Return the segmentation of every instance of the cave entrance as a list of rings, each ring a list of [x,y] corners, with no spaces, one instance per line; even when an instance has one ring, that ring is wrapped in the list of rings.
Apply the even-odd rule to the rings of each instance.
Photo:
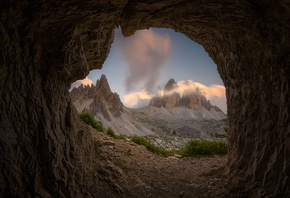
[[[78,112],[90,111],[96,119],[104,123],[105,128],[111,127],[118,133],[128,135],[147,135],[151,134],[171,136],[177,135],[187,138],[225,138],[227,125],[225,111],[226,113],[226,103],[225,88],[216,68],[215,64],[205,51],[202,46],[194,42],[182,34],[177,33],[170,29],[160,28],[150,28],[152,29],[138,31],[132,36],[124,38],[120,29],[115,29],[115,37],[109,55],[104,64],[102,70],[93,70],[85,79],[74,82],[71,88],[81,86],[92,85],[91,89],[96,90],[93,92],[102,92],[106,95],[109,91],[116,92],[119,96],[118,103],[123,103],[126,110],[116,114],[120,122],[116,123],[111,111],[117,112],[121,107],[116,104],[114,109],[110,96],[101,96],[108,101],[99,101],[102,105],[93,106],[93,99],[95,96],[85,88],[81,88],[70,93],[77,108]],[[131,129],[133,131],[125,132],[131,130],[122,126],[120,116],[131,108],[136,109],[130,113],[135,113],[139,111],[145,111],[145,106],[147,111],[157,111],[149,117],[157,116],[159,110],[163,117],[158,125],[156,121],[154,125],[145,126],[143,130]],[[167,125],[166,122],[178,122],[185,119],[192,124],[183,123]],[[102,84],[102,87],[96,89],[96,83]],[[166,117],[165,113],[176,116]],[[102,111],[105,107],[110,106],[106,111]],[[108,90],[103,89],[105,83]],[[161,113],[162,109],[169,111]],[[101,78],[104,73],[107,77]],[[123,125],[129,125],[126,121]],[[82,98],[81,94],[87,95]],[[147,108],[157,108],[155,110]],[[137,121],[132,120],[132,123]]]
[[[225,113],[226,109],[225,89],[217,71],[216,66],[202,47],[185,36],[170,29],[153,28],[148,30],[142,30],[127,38],[123,37],[120,29],[115,29],[115,38],[110,53],[101,70],[94,70],[83,80],[73,83],[71,87],[83,85],[72,90],[70,94],[78,113],[89,112],[102,125],[106,134],[116,139],[125,139],[145,146],[149,151],[142,148],[130,147],[130,143],[116,140],[113,156],[122,156],[124,162],[118,166],[123,170],[129,169],[137,175],[144,169],[143,173],[150,182],[158,180],[157,172],[166,167],[172,167],[171,173],[165,170],[162,174],[163,179],[171,180],[168,184],[175,186],[180,185],[184,187],[172,188],[169,193],[176,193],[175,197],[182,192],[188,194],[193,191],[186,183],[192,182],[192,185],[198,185],[199,181],[191,178],[199,178],[204,180],[201,187],[205,191],[209,191],[207,184],[211,181],[216,181],[225,168],[227,148],[226,141],[227,118]],[[107,146],[99,148],[103,153],[98,157],[108,159]],[[203,148],[193,150],[189,149],[192,144],[204,145]],[[128,152],[138,159],[129,159],[120,152]],[[147,166],[147,157],[151,159],[157,167]],[[210,157],[203,160],[191,159],[192,156]],[[129,164],[133,161],[138,164],[138,168],[134,168]],[[158,183],[158,188],[166,188],[169,186]],[[218,146],[205,150],[216,142]],[[213,154],[223,154],[223,156],[211,157]],[[117,164],[117,158],[111,158],[110,160]],[[103,142],[102,137],[98,136],[98,141]],[[139,181],[149,182],[140,177]],[[211,185],[217,185],[217,182],[211,182]],[[128,171],[128,178],[133,177]],[[143,156],[136,154],[138,150]],[[141,165],[138,160],[145,161]],[[194,137],[198,140],[191,141]],[[156,172],[153,176],[151,171]]]

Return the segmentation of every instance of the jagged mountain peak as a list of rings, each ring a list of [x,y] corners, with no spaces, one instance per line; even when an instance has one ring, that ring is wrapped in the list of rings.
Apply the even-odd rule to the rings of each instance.
[[[94,118],[102,123],[105,128],[111,127],[116,132],[121,134],[134,135],[168,134],[168,130],[163,128],[166,126],[172,130],[169,131],[175,131],[179,134],[185,137],[209,137],[212,129],[204,129],[203,124],[198,124],[197,121],[204,119],[212,119],[217,121],[226,118],[226,115],[216,110],[217,109],[211,110],[212,107],[209,101],[204,97],[195,95],[191,96],[182,97],[173,89],[177,88],[177,84],[174,79],[170,79],[167,84],[167,88],[170,94],[168,96],[152,98],[150,105],[139,109],[132,109],[124,107],[117,93],[112,93],[110,89],[108,81],[105,75],[102,75],[100,79],[97,81],[96,86],[81,86],[73,90],[70,94],[73,102],[78,112],[90,112]],[[224,134],[223,127],[219,127],[219,131]],[[203,105],[204,109],[199,109]],[[193,122],[192,120],[197,120]]]
[[[209,112],[212,108],[218,112],[222,112],[218,107],[214,106],[213,107],[208,99],[197,90],[189,90],[185,92],[184,92],[182,96],[178,93],[174,91],[174,89],[179,87],[176,81],[172,78],[167,82],[167,83],[164,88],[163,95],[162,97],[156,97],[152,98],[149,104],[149,105],[157,107],[171,108],[176,107],[185,107],[191,109],[201,109],[202,107],[208,110]]]
[[[176,81],[172,78],[167,82],[166,86],[165,84],[164,93],[166,91],[170,91],[174,89],[177,85]]]
[[[111,90],[107,79],[105,75],[103,74],[102,74],[100,79],[97,80],[96,85],[96,89],[102,89],[102,90],[107,92],[111,92]]]
[[[72,90],[70,93],[70,96],[77,109],[78,112],[85,112],[83,111],[90,112],[93,116],[98,113],[102,113],[105,119],[110,120],[114,117],[117,117],[121,115],[123,111],[123,105],[118,94],[111,91],[108,81],[105,75],[102,75],[100,79],[96,81],[96,86],[81,86]]]

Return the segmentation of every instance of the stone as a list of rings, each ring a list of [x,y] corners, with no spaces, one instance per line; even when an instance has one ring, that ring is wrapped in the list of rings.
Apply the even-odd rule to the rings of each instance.
[[[184,191],[181,191],[179,194],[180,197],[183,197],[184,195]]]
[[[128,155],[133,155],[132,152],[132,150],[130,149],[128,149],[127,152]]]
[[[114,146],[115,144],[115,142],[114,141],[106,140],[107,141],[103,141],[102,144],[102,145],[107,146]]]
[[[178,154],[174,154],[174,157],[178,158],[182,158],[183,156]]]

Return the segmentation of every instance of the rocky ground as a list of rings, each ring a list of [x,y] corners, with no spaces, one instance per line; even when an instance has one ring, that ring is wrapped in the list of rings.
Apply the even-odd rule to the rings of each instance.
[[[96,131],[90,127],[86,128],[93,133],[96,142],[95,147],[98,166],[96,170],[103,186],[102,189],[101,197],[164,197],[168,198],[173,197],[223,197],[223,179],[222,175],[225,170],[226,156],[220,156],[197,158],[181,158],[179,155],[165,158],[152,153],[144,147],[128,141],[122,140],[116,140],[105,134]]]

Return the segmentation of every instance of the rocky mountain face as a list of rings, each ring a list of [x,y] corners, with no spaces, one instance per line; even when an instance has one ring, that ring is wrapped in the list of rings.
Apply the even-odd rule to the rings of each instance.
[[[133,135],[135,134],[140,135],[149,135],[154,133],[150,130],[136,122],[127,108],[123,106],[118,94],[111,91],[110,87],[105,75],[102,75],[100,79],[96,81],[96,86],[93,85],[89,86],[84,86],[82,85],[77,88],[75,88],[70,92],[70,96],[72,101],[76,108],[79,113],[84,112],[88,112],[106,128],[110,127],[115,131],[120,134]]]
[[[182,96],[178,93],[174,91],[174,90],[178,88],[178,86],[174,79],[170,79],[167,83],[164,89],[162,97],[155,97],[150,101],[149,105],[157,107],[171,108],[176,107],[185,107],[191,109],[200,109],[203,107],[209,111],[213,108],[214,109],[219,112],[223,112],[216,106],[212,106],[209,100],[207,100],[205,96],[199,93],[193,92],[188,92],[184,94]]]
[[[123,111],[123,105],[117,93],[113,93],[111,90],[105,75],[102,75],[100,79],[96,83],[95,87],[94,84],[85,86],[82,85],[77,88],[75,88],[70,92],[70,96],[78,112],[90,112],[93,116],[97,114],[102,114],[106,120],[111,121],[113,118],[120,117]]]
[[[171,91],[177,86],[174,80],[170,79],[164,89],[164,93],[166,96],[162,98],[155,98],[150,102],[152,103],[157,100],[162,102],[157,107],[153,105],[138,109],[132,109],[124,107],[117,93],[112,93],[108,82],[105,76],[103,74],[100,80],[97,81],[96,86],[81,86],[72,90],[70,96],[78,112],[90,112],[96,120],[100,121],[104,126],[106,128],[110,127],[117,133],[129,135],[160,135],[171,136],[174,134],[186,138],[208,138],[216,136],[226,137],[226,133],[224,129],[226,126],[226,115],[216,107],[218,110],[211,106],[204,96],[191,95],[187,95],[181,98],[177,93],[171,94]]]
[[[190,39],[201,44],[216,64],[219,73],[226,87],[229,123],[228,140],[227,184],[222,185],[230,190],[228,197],[289,197],[290,191],[289,178],[290,160],[289,156],[290,148],[290,99],[290,61],[289,57],[290,41],[290,10],[289,1],[281,0],[239,0],[211,1],[213,0],[193,1],[180,0],[168,1],[115,0],[105,1],[88,0],[84,1],[71,0],[63,1],[32,1],[0,0],[0,7],[0,143],[0,197],[105,197],[106,192],[110,193],[110,197],[120,197],[105,171],[94,169],[100,161],[95,155],[93,135],[84,128],[75,108],[70,100],[68,91],[71,83],[86,76],[92,69],[101,69],[109,53],[114,37],[114,28],[121,26],[124,37],[132,35],[138,30],[151,27],[170,28],[185,35]],[[125,196],[133,189],[124,188]]]

